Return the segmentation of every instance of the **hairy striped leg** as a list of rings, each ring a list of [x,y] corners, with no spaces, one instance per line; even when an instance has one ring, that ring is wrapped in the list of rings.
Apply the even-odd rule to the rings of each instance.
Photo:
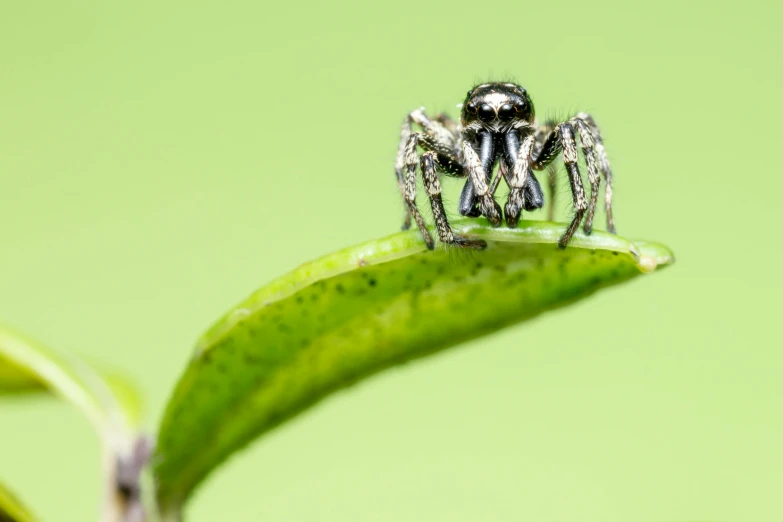
[[[584,232],[589,235],[592,231],[592,225],[594,217],[600,185],[600,176],[598,170],[596,155],[594,149],[595,145],[592,133],[588,125],[581,119],[576,118],[572,121],[580,137],[580,142],[585,159],[588,173],[588,179],[591,185],[589,202],[584,224]]]
[[[583,184],[577,163],[578,157],[574,133],[574,130],[571,124],[566,122],[558,125],[557,129],[557,133],[562,141],[562,155],[569,178],[573,199],[574,210],[575,214],[565,233],[560,238],[558,245],[561,249],[565,248],[578,228],[587,209],[587,203]]]
[[[595,149],[600,169],[605,181],[605,207],[607,230],[611,233],[616,234],[616,228],[614,222],[612,210],[613,187],[612,184],[612,172],[600,130],[592,116],[586,113],[579,113],[574,119],[583,121],[587,124],[592,134],[595,145]]]
[[[465,237],[454,233],[449,224],[443,204],[441,193],[442,189],[437,176],[437,153],[430,151],[422,154],[420,162],[424,185],[430,200],[433,215],[439,238],[444,244],[454,245],[466,248],[485,248],[486,244],[483,240],[471,239]]]
[[[434,249],[434,242],[427,228],[423,218],[416,204],[416,170],[418,163],[416,149],[422,134],[418,133],[413,133],[408,138],[404,151],[404,165],[405,175],[403,187],[403,197],[408,209],[407,217],[409,223],[411,215],[412,216],[421,232],[428,249]]]
[[[433,120],[426,115],[423,107],[408,113],[401,126],[400,139],[395,164],[395,174],[400,191],[406,203],[406,209],[402,229],[407,230],[411,224],[411,216],[415,216],[406,200],[406,155],[411,137],[414,133],[414,125],[418,125],[424,131],[418,133],[417,144],[426,150],[433,150],[437,152],[440,162],[448,174],[462,176],[462,168],[458,158],[458,152],[456,145],[458,138],[458,127],[444,115],[439,115]]]
[[[531,166],[533,170],[542,170],[546,169],[548,173],[549,189],[550,195],[548,213],[548,221],[554,221],[555,216],[557,188],[556,184],[557,178],[557,167],[554,163],[562,149],[562,142],[557,131],[557,122],[553,120],[548,120],[537,128],[535,135],[535,142],[531,156],[532,158]]]

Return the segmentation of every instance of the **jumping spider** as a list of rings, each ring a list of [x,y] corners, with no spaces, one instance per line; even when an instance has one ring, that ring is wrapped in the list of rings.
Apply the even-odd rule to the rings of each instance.
[[[612,212],[612,174],[599,129],[590,114],[580,113],[564,122],[549,121],[539,127],[536,122],[533,104],[525,89],[516,84],[495,82],[478,85],[468,92],[462,107],[461,122],[456,122],[443,113],[430,119],[421,108],[410,113],[403,122],[395,167],[397,180],[407,208],[403,226],[404,231],[410,227],[412,215],[422,233],[429,249],[434,249],[434,242],[416,205],[416,167],[420,164],[424,185],[430,200],[439,238],[443,243],[470,248],[482,248],[486,246],[482,240],[467,238],[453,233],[444,210],[438,173],[467,179],[459,198],[459,213],[464,216],[485,216],[493,226],[501,225],[504,215],[507,226],[516,228],[523,208],[528,211],[540,208],[544,205],[543,191],[532,170],[549,170],[551,195],[554,200],[555,176],[554,161],[561,152],[571,186],[575,215],[557,244],[564,249],[585,217],[584,232],[590,235],[597,202],[601,171],[606,181],[605,206],[608,231],[615,233]],[[577,163],[578,157],[575,137],[577,133],[586,163],[591,190],[588,202]],[[494,197],[502,176],[507,182],[509,192],[503,215]],[[500,171],[493,181],[492,172],[498,162]],[[420,126],[423,132],[413,132],[414,124]],[[550,204],[549,215],[552,220],[554,206]],[[425,151],[417,157],[417,146]]]

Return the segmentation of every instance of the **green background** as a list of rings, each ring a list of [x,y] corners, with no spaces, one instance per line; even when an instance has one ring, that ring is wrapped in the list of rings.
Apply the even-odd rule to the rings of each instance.
[[[402,210],[392,171],[400,121],[414,107],[452,111],[475,81],[513,78],[530,90],[541,116],[587,109],[601,123],[615,172],[616,217],[620,234],[666,242],[679,257],[676,267],[428,360],[387,372],[321,404],[231,460],[199,490],[188,511],[190,521],[536,521],[540,522],[783,521],[783,434],[780,323],[780,118],[781,3],[765,2],[462,2],[308,3],[243,1],[209,2],[2,2],[0,19],[0,319],[53,345],[125,367],[144,389],[152,428],[197,336],[217,317],[261,284],[320,254],[398,230]],[[79,413],[49,401],[25,399],[0,404],[0,475],[48,521],[94,520],[100,492],[97,442]],[[460,183],[447,187],[452,210]],[[562,220],[570,209],[564,197],[557,206]]]

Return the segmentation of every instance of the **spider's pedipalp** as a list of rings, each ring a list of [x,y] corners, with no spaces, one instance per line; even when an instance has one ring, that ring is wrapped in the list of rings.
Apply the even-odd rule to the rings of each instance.
[[[534,133],[529,131],[523,135],[521,142],[518,131],[511,131],[506,134],[505,147],[507,162],[512,164],[506,175],[506,180],[509,187],[509,192],[504,210],[504,214],[507,225],[512,228],[517,226],[523,208],[528,208],[525,188],[530,185],[529,180],[532,174],[530,166],[532,152],[535,141]]]
[[[494,152],[491,151],[492,143],[492,135],[488,133],[484,133],[481,144],[482,159],[478,155],[471,144],[467,141],[462,142],[463,155],[465,162],[465,166],[468,172],[480,214],[486,217],[493,226],[499,226],[502,222],[502,216],[500,207],[494,199],[493,195],[490,190],[490,179],[482,163],[489,162],[492,166],[494,163]],[[489,153],[486,152],[490,149]]]

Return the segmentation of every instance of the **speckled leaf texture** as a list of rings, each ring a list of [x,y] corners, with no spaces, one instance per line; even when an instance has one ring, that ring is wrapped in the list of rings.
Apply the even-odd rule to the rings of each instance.
[[[0,483],[0,522],[34,522],[35,518],[20,502],[13,494]]]
[[[577,235],[565,251],[556,247],[563,226],[540,222],[522,222],[517,229],[495,229],[468,221],[456,224],[458,232],[485,239],[489,247],[482,251],[466,251],[441,247],[428,252],[417,230],[404,232],[342,250],[306,264],[263,287],[221,319],[202,338],[166,409],[160,430],[155,470],[158,500],[164,512],[174,515],[199,483],[228,456],[261,435],[335,391],[386,368],[433,353],[520,322],[585,297],[602,288],[620,283],[673,263],[673,255],[665,246],[647,242],[632,242],[609,234]]]

